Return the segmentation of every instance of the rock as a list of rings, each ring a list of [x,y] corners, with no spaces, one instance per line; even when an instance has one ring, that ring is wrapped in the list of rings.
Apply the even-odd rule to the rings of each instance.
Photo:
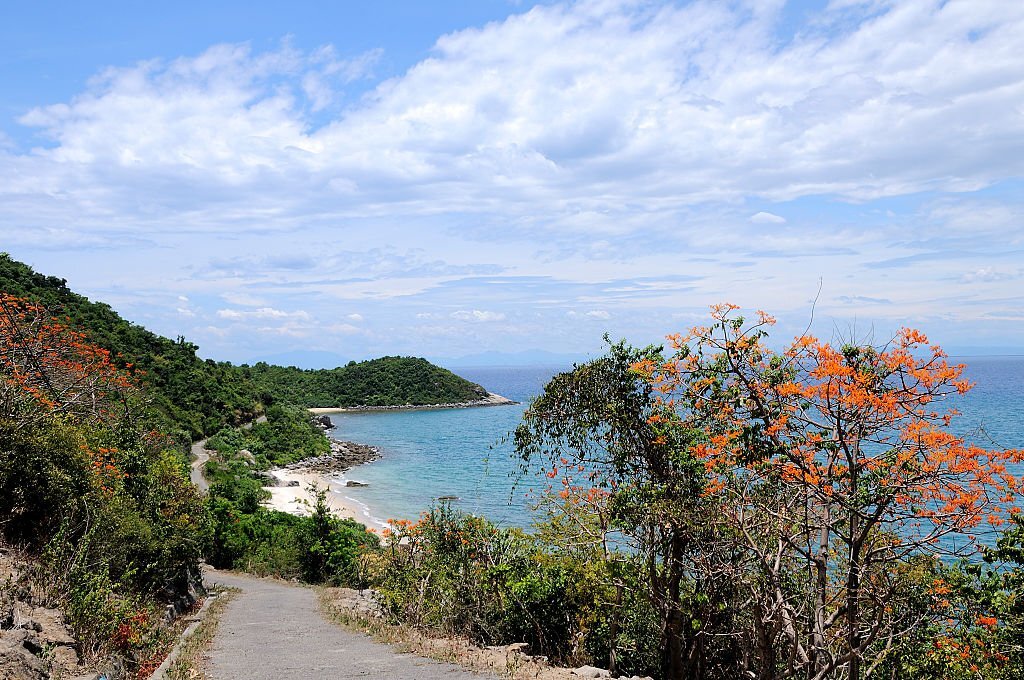
[[[589,678],[610,678],[611,674],[610,671],[587,665],[578,668],[572,671],[572,674],[582,677]]]
[[[436,500],[441,501],[456,501],[460,500],[460,496],[450,495],[443,496],[439,496]]]
[[[272,474],[267,472],[258,472],[254,475],[260,482],[262,487],[276,487],[280,485],[280,480]]]
[[[58,646],[52,650],[51,655],[52,660],[57,664],[65,666],[67,668],[72,668],[77,667],[80,663],[80,659],[75,649],[70,646]]]
[[[20,644],[16,644],[5,638],[0,641],[0,667],[4,680],[44,680],[50,676],[45,662],[27,651]]]
[[[37,635],[31,633],[25,637],[22,642],[22,646],[29,652],[34,655],[40,655],[45,650],[45,646],[42,644]]]
[[[347,487],[365,487],[370,486],[366,483],[353,480],[348,480],[345,485]]]
[[[299,487],[301,483],[297,480],[290,480],[287,485],[289,487]]]
[[[319,428],[325,431],[335,428],[330,418],[326,415],[317,415],[312,418],[313,424]]]

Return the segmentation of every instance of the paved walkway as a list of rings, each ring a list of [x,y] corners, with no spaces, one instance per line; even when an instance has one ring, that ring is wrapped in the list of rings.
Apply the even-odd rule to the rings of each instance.
[[[427,660],[413,655],[397,653],[392,647],[374,642],[364,635],[351,632],[324,620],[320,614],[314,590],[277,582],[210,570],[206,575],[207,585],[217,583],[242,589],[242,593],[232,600],[223,614],[209,653],[208,670],[213,680],[327,680],[333,678],[378,678],[424,680],[497,680],[496,676],[477,674],[454,665]]]

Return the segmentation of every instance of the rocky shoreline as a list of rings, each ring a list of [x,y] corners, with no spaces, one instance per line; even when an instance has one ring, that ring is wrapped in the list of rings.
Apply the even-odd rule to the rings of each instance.
[[[376,447],[345,441],[330,439],[331,452],[322,456],[306,459],[284,466],[278,469],[290,471],[303,471],[321,473],[338,473],[347,471],[353,467],[373,461],[380,457],[380,452]]]

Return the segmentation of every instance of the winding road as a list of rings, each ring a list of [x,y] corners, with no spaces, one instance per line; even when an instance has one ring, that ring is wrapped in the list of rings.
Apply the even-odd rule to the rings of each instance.
[[[203,474],[203,468],[209,459],[210,452],[205,447],[207,440],[203,439],[192,444],[191,451],[192,460],[190,472],[190,477],[193,484],[198,487],[201,492],[207,493],[209,486]]]
[[[207,656],[207,670],[212,680],[320,680],[326,678],[377,678],[431,680],[497,680],[497,676],[477,674],[454,665],[429,660],[410,654],[403,654],[386,645],[374,642],[366,635],[348,631],[325,620],[320,612],[315,591],[310,588],[206,568],[204,578],[208,589],[217,584],[238,588],[243,591],[230,602],[223,613]],[[203,467],[210,457],[205,439],[192,444],[191,480],[203,493],[210,487],[203,474]]]
[[[209,485],[203,474],[203,469],[210,456],[210,452],[206,448],[207,439],[203,439],[192,444],[191,449],[192,462],[190,472],[191,481],[204,493],[208,492]],[[268,421],[266,416],[261,415],[254,421],[249,422],[242,425],[242,429],[248,429],[252,427],[253,422],[260,423]]]
[[[320,613],[315,590],[271,580],[212,570],[207,570],[205,579],[208,585],[217,584],[239,588],[243,591],[230,602],[221,616],[217,631],[207,655],[207,671],[212,680],[319,680],[327,678],[382,678],[420,680],[497,680],[497,676],[478,674],[454,665],[428,660],[414,655],[399,653],[389,646],[375,642],[365,635],[348,631],[325,620]]]

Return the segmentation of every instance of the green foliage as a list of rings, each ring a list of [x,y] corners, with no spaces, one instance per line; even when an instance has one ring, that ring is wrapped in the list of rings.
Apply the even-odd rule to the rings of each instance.
[[[231,457],[244,449],[253,455],[256,469],[265,469],[271,466],[281,466],[307,458],[323,455],[330,451],[329,441],[323,432],[314,425],[307,410],[299,407],[274,404],[268,409],[266,422],[257,422],[247,429],[241,428],[223,429],[208,440],[206,448],[218,451],[224,457]]]
[[[299,579],[312,583],[354,586],[365,586],[360,566],[360,557],[376,548],[378,539],[361,524],[332,516],[326,502],[326,491],[318,490],[310,516],[302,517],[266,509],[259,504],[269,496],[254,473],[256,466],[236,453],[221,451],[221,460],[208,463],[207,476],[211,481],[208,503],[212,524],[212,537],[206,553],[208,562],[215,567],[241,569],[252,573]],[[223,440],[231,440],[233,436],[226,434]]]
[[[367,584],[361,568],[360,558],[371,550],[376,549],[379,544],[376,536],[367,532],[365,526],[349,519],[340,519],[332,514],[326,500],[327,491],[323,489],[314,489],[316,500],[311,516],[302,523],[299,533],[301,549],[299,560],[302,570],[302,579],[308,582],[363,587]]]
[[[457,512],[444,505],[432,509],[419,523],[395,522],[373,568],[373,580],[380,600],[393,619],[472,639],[480,644],[506,644],[526,640],[533,651],[560,663],[584,663],[608,658],[613,630],[619,646],[631,652],[620,657],[619,669],[631,672],[648,672],[657,658],[652,649],[650,633],[658,624],[649,607],[638,606],[629,588],[625,598],[617,597],[608,572],[613,569],[623,572],[636,568],[630,561],[615,565],[592,554],[589,560],[563,551],[518,529],[501,529],[478,517]]]
[[[92,301],[72,291],[64,279],[40,274],[5,253],[0,253],[0,291],[41,303],[56,316],[67,317],[70,323],[88,334],[92,342],[109,351],[121,365],[144,371],[144,380],[152,407],[144,415],[150,425],[170,434],[179,434],[182,442],[253,420],[264,403],[284,403],[304,406],[419,405],[469,401],[486,396],[486,390],[420,358],[386,357],[334,369],[310,371],[259,364],[251,367],[200,359],[197,346],[181,337],[171,341],[121,317],[108,304]]]
[[[916,605],[931,623],[906,632],[897,646],[886,654],[879,668],[878,677],[920,680],[942,677],[948,680],[1024,680],[1024,524],[1024,518],[1018,515],[986,555],[984,563],[961,561],[949,564],[921,558],[907,585],[917,594]]]
[[[146,415],[151,424],[166,432],[182,431],[186,439],[213,432],[221,427],[252,420],[257,410],[254,387],[231,364],[200,360],[196,353],[199,347],[180,338],[175,341],[157,335],[124,319],[106,304],[92,301],[70,290],[65,280],[40,274],[4,253],[0,255],[0,291],[39,302],[57,317],[68,317],[71,324],[87,332],[94,343],[110,351],[123,366],[131,364],[145,372],[145,380],[153,407]]]
[[[138,662],[156,642],[160,633],[156,625],[157,615],[150,598],[132,588],[133,571],[123,573],[116,581],[110,570],[97,567],[92,558],[95,552],[94,542],[98,535],[97,530],[90,530],[83,536],[76,536],[66,523],[51,539],[44,550],[41,563],[44,573],[40,576],[51,603],[61,606],[82,650],[91,658],[103,652],[117,652]]]
[[[622,558],[608,549],[613,537],[628,547],[635,569],[615,577],[620,589],[632,578],[633,585],[623,593],[632,599],[631,608],[654,613],[657,624],[657,671],[667,677],[729,678],[739,673],[730,626],[734,612],[722,605],[735,598],[729,551],[721,545],[715,530],[719,515],[717,501],[702,494],[707,482],[704,466],[689,451],[699,434],[680,426],[679,419],[659,401],[650,384],[632,369],[638,362],[662,362],[660,347],[637,349],[620,342],[610,346],[607,355],[554,377],[531,405],[514,435],[516,450],[524,462],[524,471],[543,466],[549,478],[561,482],[559,493],[552,487],[546,499],[565,499],[547,506],[550,517],[548,541],[590,545],[610,563]],[[649,662],[648,654],[618,640],[618,631],[608,631],[616,642],[605,654],[628,658],[635,653]],[[589,560],[601,558],[597,552]]]
[[[476,400],[488,396],[483,388],[421,358],[405,357],[383,357],[328,370],[304,370],[292,367],[273,366],[263,363],[241,367],[243,375],[257,386],[262,399],[266,401],[282,401],[309,407],[387,406],[457,403]]]

